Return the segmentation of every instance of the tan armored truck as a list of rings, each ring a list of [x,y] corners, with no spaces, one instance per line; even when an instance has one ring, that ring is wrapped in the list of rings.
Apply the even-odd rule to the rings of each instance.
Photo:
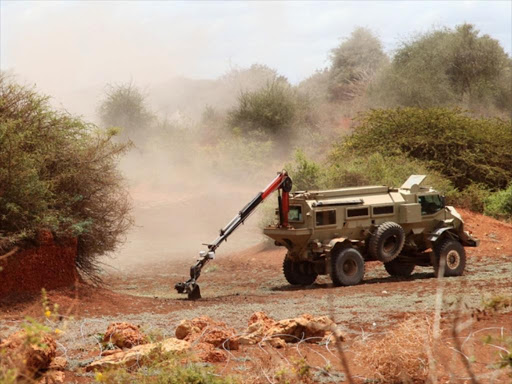
[[[233,219],[220,230],[218,237],[199,253],[199,259],[190,269],[190,279],[176,284],[175,289],[180,293],[187,294],[189,299],[197,299],[201,297],[199,286],[197,282],[203,267],[214,258],[217,250],[268,196],[277,191],[278,197],[277,223],[264,229],[265,234],[275,240],[276,245],[286,247],[288,251],[283,264],[284,275],[289,283],[295,285],[308,285],[313,283],[319,275],[330,275],[335,285],[352,285],[360,283],[363,278],[365,261],[376,260],[383,262],[386,269],[392,276],[409,276],[416,265],[433,266],[436,274],[442,273],[446,276],[458,276],[463,273],[466,261],[464,246],[478,246],[478,241],[465,231],[463,220],[453,207],[445,206],[444,197],[431,188],[422,185],[427,176],[413,175],[398,189],[385,186],[373,186],[320,191],[306,191],[291,193],[292,181],[285,170],[279,172],[272,182],[241,209]]]
[[[275,240],[275,244],[288,249],[283,265],[284,276],[291,285],[308,285],[313,283],[318,275],[330,275],[335,285],[355,285],[363,280],[365,261],[376,260],[383,262],[386,270],[391,276],[409,276],[416,266],[433,266],[437,276],[442,270],[445,276],[461,276],[464,270],[466,262],[464,246],[478,246],[478,241],[465,231],[463,219],[452,206],[445,206],[444,197],[431,188],[423,186],[426,175],[413,175],[399,188],[390,188],[386,186],[371,186],[319,191],[302,191],[289,194],[288,226],[274,225],[264,228],[264,234]]]

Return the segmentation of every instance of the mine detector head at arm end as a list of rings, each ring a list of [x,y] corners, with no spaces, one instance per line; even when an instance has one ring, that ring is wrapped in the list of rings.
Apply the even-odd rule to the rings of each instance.
[[[284,169],[277,176],[266,188],[252,199],[225,227],[221,229],[218,237],[210,244],[206,244],[208,251],[200,251],[198,260],[190,269],[190,279],[185,282],[180,282],[175,285],[175,289],[180,293],[187,294],[189,299],[195,300],[201,297],[197,280],[200,276],[201,270],[207,262],[215,257],[215,252],[222,242],[226,240],[238,227],[239,225],[244,223],[245,219],[254,211],[257,206],[276,190],[282,190],[282,195],[278,197],[280,218],[280,225],[283,227],[288,227],[289,193],[292,188],[292,181]]]

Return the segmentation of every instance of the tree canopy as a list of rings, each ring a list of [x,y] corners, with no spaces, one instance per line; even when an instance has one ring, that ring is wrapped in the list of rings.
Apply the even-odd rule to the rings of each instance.
[[[359,27],[354,30],[348,39],[344,41],[337,47],[331,51],[330,84],[329,91],[333,99],[351,99],[356,95],[358,83],[365,83],[369,82],[379,68],[388,61],[387,55],[383,52],[382,45],[379,39],[368,29]]]
[[[380,94],[380,98],[387,100],[383,104],[423,107],[450,105],[459,105],[473,110],[477,104],[484,107],[493,106],[503,110],[510,110],[512,103],[512,86],[511,67],[512,61],[496,39],[483,35],[471,24],[462,24],[453,29],[445,28],[428,32],[403,43],[394,56],[390,67],[377,87],[373,91]]]
[[[135,141],[145,138],[147,131],[150,127],[154,117],[147,107],[144,94],[132,82],[124,84],[107,86],[106,95],[99,107],[99,113],[102,123],[106,127],[117,127],[121,128],[120,136]]]

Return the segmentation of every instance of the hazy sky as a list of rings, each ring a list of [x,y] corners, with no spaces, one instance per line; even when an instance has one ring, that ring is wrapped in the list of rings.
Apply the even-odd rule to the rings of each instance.
[[[44,92],[57,96],[70,91],[98,87],[108,82],[133,80],[138,84],[150,86],[177,76],[197,78],[214,78],[224,73],[232,66],[246,67],[254,63],[263,63],[275,68],[292,82],[296,83],[328,64],[329,51],[334,47],[357,26],[369,27],[381,38],[387,51],[392,51],[401,39],[437,26],[453,26],[465,22],[473,23],[483,32],[499,40],[507,51],[512,53],[512,1],[410,1],[256,2],[182,2],[160,1],[155,2],[119,1],[18,1],[0,0],[1,21],[1,70],[13,70],[24,81],[36,84]]]

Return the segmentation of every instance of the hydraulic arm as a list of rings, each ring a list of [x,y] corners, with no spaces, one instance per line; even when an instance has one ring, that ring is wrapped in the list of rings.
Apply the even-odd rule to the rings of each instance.
[[[271,194],[277,190],[282,190],[282,194],[278,198],[279,203],[280,225],[288,228],[289,194],[292,187],[292,182],[286,171],[282,170],[277,176],[264,190],[256,195],[225,227],[221,229],[218,237],[211,243],[206,245],[208,250],[199,251],[199,258],[195,264],[190,268],[190,279],[184,282],[177,283],[174,288],[180,293],[187,293],[189,299],[197,299],[201,297],[199,286],[196,281],[200,277],[201,270],[207,262],[215,257],[215,252],[222,242],[226,240],[245,220],[256,208],[262,202]]]

